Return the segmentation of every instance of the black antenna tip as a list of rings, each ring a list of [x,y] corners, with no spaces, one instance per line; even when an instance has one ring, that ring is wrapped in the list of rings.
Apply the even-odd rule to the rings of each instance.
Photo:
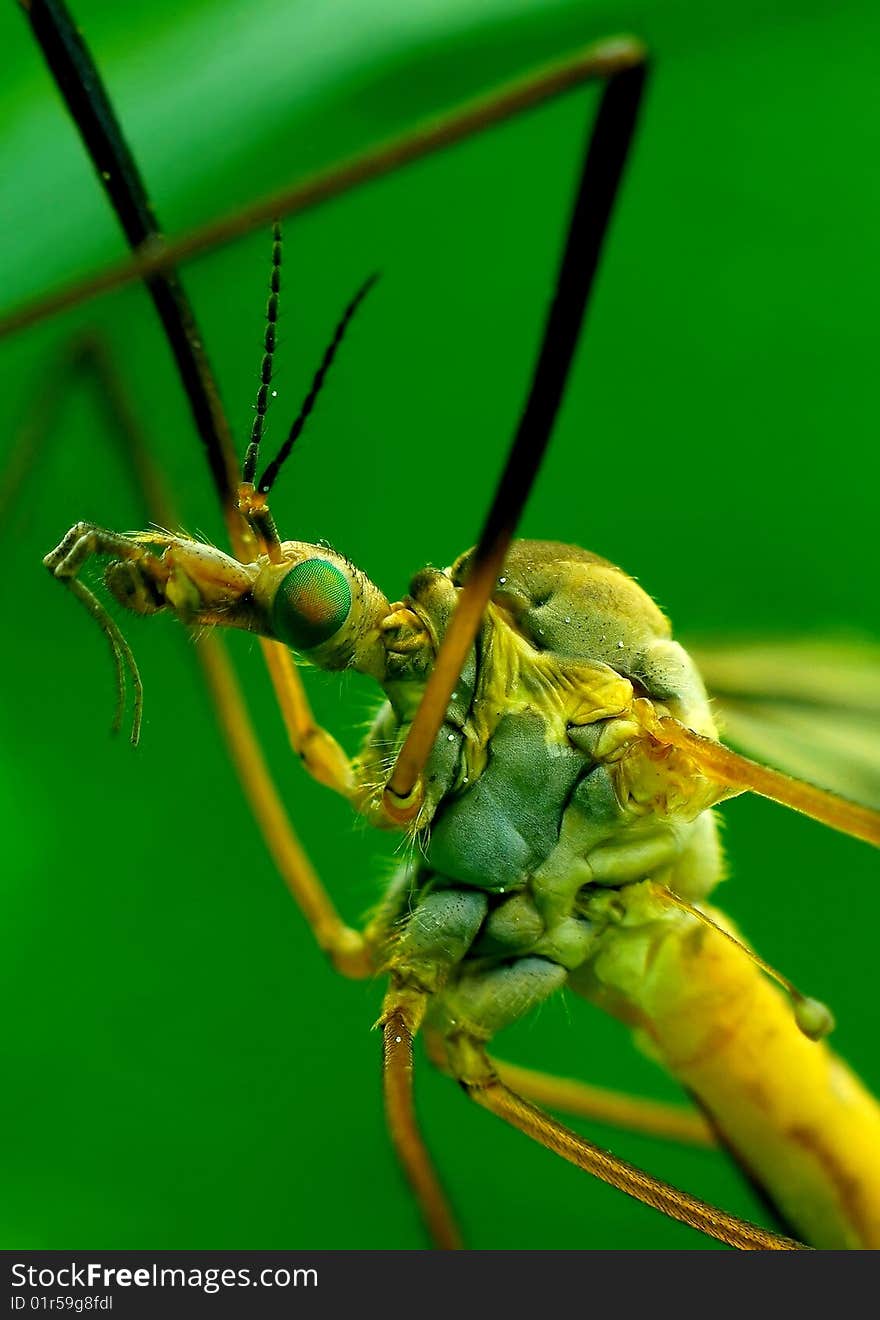
[[[312,383],[287,438],[275,457],[268,465],[257,483],[257,490],[262,494],[269,493],[284,463],[289,456],[294,444],[301,434],[324,384],[326,376],[350,323],[362,302],[381,276],[377,270],[365,280],[347,305],[326,348],[321,362],[313,378]]]
[[[253,481],[260,450],[266,415],[272,393],[270,389],[277,338],[276,329],[278,321],[279,295],[281,286],[282,238],[280,221],[273,222],[272,260],[269,284],[269,295],[266,308],[263,353],[260,371],[260,384],[257,395],[250,439],[245,455],[242,468],[242,482],[249,484]]]

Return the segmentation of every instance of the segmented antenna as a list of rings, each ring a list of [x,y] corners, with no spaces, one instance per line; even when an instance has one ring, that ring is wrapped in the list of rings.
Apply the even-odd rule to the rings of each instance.
[[[275,458],[267,466],[256,487],[259,494],[268,494],[272,487],[282,466],[288,457],[296,441],[302,432],[323,386],[326,376],[349,325],[360,305],[379,277],[375,272],[364,283],[346,307],[323,356],[321,363],[313,378],[312,383],[288,436]],[[249,476],[245,475],[245,480],[253,480],[253,464]],[[253,443],[247,452],[250,458]]]
[[[266,311],[266,325],[264,339],[264,352],[261,365],[260,379],[251,434],[242,469],[242,482],[253,483],[269,401],[275,348],[281,278],[282,250],[282,236],[280,223],[276,221],[273,226],[272,266],[269,286],[270,290]]]

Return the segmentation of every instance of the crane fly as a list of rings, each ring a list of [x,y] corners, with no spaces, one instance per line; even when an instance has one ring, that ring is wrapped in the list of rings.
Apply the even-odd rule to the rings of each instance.
[[[139,734],[142,687],[135,655],[114,617],[79,574],[92,558],[105,560],[104,586],[117,603],[135,614],[171,613],[187,627],[207,632],[199,651],[238,772],[274,857],[319,943],[339,971],[354,978],[382,974],[389,984],[380,1020],[386,1109],[393,1141],[435,1244],[459,1246],[457,1224],[414,1117],[411,1043],[421,1032],[434,1059],[477,1103],[568,1161],[723,1243],[749,1249],[878,1245],[880,1241],[880,1114],[873,1099],[822,1040],[833,1024],[829,1012],[752,952],[708,898],[723,870],[714,806],[744,791],[757,792],[871,844],[880,841],[879,817],[870,807],[747,758],[723,746],[699,669],[643,587],[601,555],[553,541],[516,540],[515,530],[553,431],[639,114],[647,66],[645,49],[632,38],[605,42],[394,144],[292,192],[286,210],[302,208],[588,79],[601,85],[551,304],[525,407],[479,539],[446,567],[418,569],[405,596],[395,601],[337,549],[292,539],[268,504],[373,280],[361,286],[344,310],[283,446],[266,455],[263,425],[271,407],[282,277],[282,230],[275,222],[264,344],[253,429],[239,468],[196,321],[171,262],[199,244],[162,247],[141,180],[85,47],[61,4],[33,0],[29,19],[137,256],[106,283],[144,276],[174,352],[226,518],[232,554],[183,534],[159,482],[154,483],[155,528],[128,534],[77,521],[43,562],[103,629],[116,667],[120,717],[127,681],[134,689],[133,742]],[[258,636],[291,743],[309,773],[377,827],[399,832],[413,847],[363,931],[343,923],[288,826],[216,634],[224,627]],[[499,1063],[486,1049],[493,1037],[565,986],[636,1027],[701,1108],[706,1119],[607,1096]],[[580,1137],[546,1112],[541,1103],[703,1141],[712,1132],[768,1194],[792,1237],[759,1228],[670,1186]],[[802,697],[814,722],[824,689],[814,657],[707,656],[706,673],[744,747],[761,742],[755,714],[767,696]],[[385,699],[357,756],[351,760],[311,713],[290,653],[330,671],[357,670],[380,685]]]

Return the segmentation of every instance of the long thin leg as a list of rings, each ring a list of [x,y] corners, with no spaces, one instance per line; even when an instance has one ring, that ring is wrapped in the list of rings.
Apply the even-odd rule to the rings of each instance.
[[[158,515],[164,497],[152,462],[141,460],[147,453],[137,415],[113,365],[105,342],[93,330],[85,330],[63,345],[46,373],[47,384],[32,390],[28,397],[26,414],[15,435],[0,478],[0,526],[6,528],[14,513],[20,491],[37,464],[45,464],[61,430],[59,420],[70,391],[83,381],[94,380],[98,387],[95,395],[108,417],[108,433],[118,445],[121,459],[134,470],[139,492],[144,496],[148,508]]]
[[[195,651],[204,672],[227,745],[243,789],[278,870],[313,931],[319,945],[343,974],[358,978],[370,975],[374,967],[364,938],[342,920],[318,878],[293,829],[264,758],[229,658],[218,636],[203,636]],[[135,476],[139,492],[146,493],[149,513],[163,525],[175,525],[176,516],[170,497],[152,458],[136,413],[105,346],[89,335],[64,352],[62,359],[65,370],[48,372],[56,390],[65,390],[74,380],[94,382],[106,416],[109,433],[120,440],[120,453]],[[27,454],[38,457],[53,434],[47,430],[39,432],[37,421],[54,423],[58,412],[57,398],[52,391],[28,427]],[[18,497],[26,473],[17,448],[13,451],[16,480],[3,483],[13,501]],[[114,662],[119,666],[131,655],[114,649]],[[76,591],[75,577],[66,584]],[[113,650],[115,636],[107,634]]]
[[[363,936],[343,922],[312,866],[293,829],[259,746],[241,691],[225,649],[216,636],[202,639],[197,652],[231,757],[254,816],[280,874],[310,927],[319,946],[328,954],[337,970],[349,977],[359,979],[371,975],[374,970],[370,953]]]
[[[717,1141],[711,1126],[699,1112],[678,1105],[661,1103],[529,1069],[493,1058],[492,1063],[503,1083],[527,1100],[574,1116],[599,1121],[616,1127],[700,1147],[715,1147]]]
[[[58,431],[57,420],[66,391],[75,374],[75,364],[79,356],[78,345],[74,344],[64,352],[50,374],[51,388],[34,390],[27,400],[27,412],[21,424],[17,429],[0,477],[0,528],[7,532],[14,514],[19,493],[39,458],[44,460],[51,441]]]
[[[416,1198],[433,1242],[440,1249],[453,1250],[462,1248],[462,1239],[416,1122],[412,1089],[413,1058],[411,1030],[402,1012],[392,1011],[383,1019],[383,1086],[389,1131],[399,1160]]]
[[[280,643],[260,638],[260,646],[273,686],[291,746],[309,774],[319,782],[349,799],[354,787],[350,760],[336,739],[315,720],[290,651]]]
[[[88,49],[61,0],[21,0],[31,27],[131,246],[161,242],[160,228],[143,182]],[[188,299],[175,272],[167,268],[150,276],[146,283],[168,339],[204,447],[213,481],[234,538],[242,539],[247,532],[236,511],[234,499],[238,465],[230,431],[213,374]]]
[[[578,1080],[547,1074],[500,1060],[492,1056],[491,1065],[501,1080],[526,1099],[573,1116],[600,1122],[623,1129],[702,1147],[714,1147],[717,1143],[713,1130],[702,1115],[683,1106],[652,1101],[588,1084]],[[430,1061],[443,1072],[451,1074],[442,1037],[436,1032],[424,1031],[425,1050]]]
[[[141,246],[133,257],[109,265],[97,273],[40,296],[0,316],[0,339],[98,295],[136,282],[246,234],[281,217],[300,214],[433,153],[452,146],[584,84],[644,63],[646,53],[643,44],[632,36],[620,36],[594,43],[439,117],[420,124],[415,129],[281,189],[240,210],[210,222],[177,239],[159,244],[151,241]]]
[[[259,744],[237,679],[222,641],[214,634],[201,638],[196,650],[239,781],[281,876],[308,923],[318,943],[341,973],[354,979],[369,976],[373,970],[370,953],[361,934],[344,923],[317,876],[291,824]],[[108,417],[125,439],[121,452],[130,457],[139,480],[145,478],[151,501],[150,513],[164,525],[176,525],[177,520],[168,491],[156,468],[118,376],[104,351],[90,360],[98,377]],[[286,649],[267,642],[268,646],[290,658]]]
[[[455,1068],[461,1084],[473,1100],[548,1149],[580,1168],[639,1201],[732,1247],[743,1250],[806,1250],[803,1244],[752,1225],[686,1194],[638,1169],[580,1137],[504,1084],[494,1071],[481,1047],[468,1040]]]
[[[161,248],[160,227],[142,179],[91,54],[61,0],[22,0],[33,30],[113,208],[132,247],[148,244]],[[171,347],[220,500],[235,553],[245,561],[255,558],[258,548],[254,536],[237,509],[238,462],[218,388],[189,299],[175,270],[168,264],[145,280]],[[317,725],[301,682],[287,650],[279,644],[261,638],[261,647],[294,751],[314,778],[347,796],[352,783],[348,760],[332,736]],[[108,402],[120,413],[126,410],[125,402],[117,397]],[[129,432],[137,423],[129,416]]]
[[[93,381],[97,387],[95,396],[106,416],[108,434],[117,445],[121,460],[133,471],[139,493],[157,521],[166,500],[164,486],[149,455],[138,416],[104,341],[94,330],[85,330],[63,345],[46,373],[47,384],[33,390],[28,397],[26,415],[15,436],[0,477],[0,527],[6,527],[14,512],[20,491],[37,464],[45,464],[61,432],[59,420],[70,391],[81,383]]]
[[[414,818],[421,804],[420,777],[501,569],[508,548],[548,444],[570,370],[610,217],[632,140],[644,86],[646,65],[638,64],[613,74],[605,87],[596,120],[589,137],[557,283],[527,401],[508,458],[468,570],[468,577],[439,650],[421,701],[386,788],[385,804],[389,814],[403,820]]]
[[[238,469],[227,423],[191,307],[173,269],[173,263],[280,215],[298,212],[512,116],[591,78],[609,78],[589,155],[597,158],[595,257],[599,248],[632,131],[644,74],[645,49],[631,37],[605,41],[366,153],[170,245],[164,245],[142,181],[93,62],[61,0],[20,0],[131,245],[142,249],[135,260],[35,302],[0,319],[0,337],[99,291],[139,278],[145,279],[165,328],[225,512],[233,543],[239,555],[251,556],[255,548],[248,529],[233,505]],[[500,562],[541,457],[557,405],[551,390],[543,402],[548,431],[535,450],[533,467],[507,468],[480,542],[469,580],[438,658],[429,688],[394,771],[386,798],[389,813],[402,820],[414,818],[419,808],[418,779],[492,588],[493,572]],[[870,843],[880,843],[880,814],[760,766],[722,748],[706,749],[689,730],[669,728],[666,739],[695,753],[706,774],[734,788],[752,790]],[[278,659],[269,667],[294,747],[316,778],[346,792],[341,752],[316,725],[293,666]],[[563,333],[549,357],[551,384],[555,357],[560,393],[568,366]],[[541,412],[538,385],[545,357],[543,351],[521,430],[526,430],[532,404]],[[583,249],[587,296],[592,275],[589,241]],[[576,314],[575,341],[582,313],[576,294],[567,301]],[[562,288],[561,284],[543,345],[546,351]],[[492,530],[500,535],[493,552]],[[603,134],[603,114],[611,130]]]
[[[660,742],[680,748],[690,756],[702,774],[739,792],[750,791],[797,811],[832,828],[880,847],[880,812],[846,799],[829,791],[790,777],[782,772],[755,762],[714,741],[694,732],[671,717],[658,719],[652,733]]]
[[[634,127],[645,74],[645,54],[640,42],[625,38],[597,44],[569,60],[542,71],[327,174],[298,196],[303,207],[463,138],[589,78],[609,78],[590,141],[558,285],[527,407],[476,555],[469,582],[445,640],[426,694],[384,797],[390,816],[405,820],[417,814],[419,803],[413,791],[486,604],[497,571],[549,438],[573,354],[606,227]],[[158,222],[93,60],[60,0],[22,0],[32,26],[130,242],[149,246],[154,257],[162,248]],[[168,257],[148,273],[143,272],[172,345],[239,557],[251,558],[255,547],[244,522],[233,507],[236,467],[225,416],[190,305]],[[333,740],[316,726],[294,667],[267,642],[262,647],[293,746],[316,777],[347,794],[350,787],[341,753]],[[279,199],[273,218],[291,209]]]

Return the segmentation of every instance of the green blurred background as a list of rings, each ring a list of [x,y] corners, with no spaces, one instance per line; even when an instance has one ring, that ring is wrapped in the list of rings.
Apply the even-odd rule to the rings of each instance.
[[[410,7],[393,0],[161,0],[127,5],[77,0],[74,10],[101,66],[167,231],[176,233],[585,42],[626,29],[648,39],[657,61],[634,157],[611,234],[589,325],[551,453],[526,513],[523,533],[582,543],[632,570],[674,617],[679,633],[876,631],[877,235],[880,206],[876,66],[880,11],[864,1],[701,4],[688,0],[424,0]],[[39,558],[78,517],[125,529],[145,525],[146,509],[111,444],[92,392],[71,393],[61,429],[2,532],[3,668],[0,708],[3,929],[2,1245],[9,1247],[421,1247],[425,1241],[383,1133],[375,1020],[382,986],[344,983],[328,970],[268,860],[228,762],[186,637],[168,621],[123,620],[146,680],[146,723],[138,751],[108,734],[113,695],[105,644],[81,610],[48,580]],[[523,397],[556,258],[591,94],[582,92],[288,225],[277,399],[270,437],[282,436],[341,306],[369,270],[385,275],[354,329],[273,507],[286,535],[333,541],[394,596],[423,563],[443,564],[472,541]],[[880,1083],[873,976],[880,898],[871,850],[762,802],[739,800],[724,810],[732,873],[720,899],[767,958],[838,1013],[837,1045],[872,1084]],[[712,1247],[701,1238],[579,1174],[468,1104],[451,1083],[421,1067],[417,1087],[429,1138],[473,1247]],[[3,307],[121,254],[124,244],[22,18],[11,3],[1,11],[0,155]],[[222,536],[197,443],[148,299],[134,288],[0,345],[3,452],[53,377],[53,356],[75,329],[93,325],[109,338],[189,529]],[[235,635],[230,644],[294,821],[348,919],[357,920],[380,890],[393,847],[358,827],[343,804],[305,778],[288,752],[253,640]],[[248,430],[259,358],[269,241],[261,232],[193,263],[185,273],[241,444]],[[671,1099],[676,1088],[635,1052],[623,1030],[569,995],[509,1032],[503,1048],[516,1061]],[[642,1166],[740,1214],[767,1223],[763,1209],[724,1157],[586,1125],[582,1129]],[[373,700],[367,685],[306,674],[320,717],[352,748]]]

